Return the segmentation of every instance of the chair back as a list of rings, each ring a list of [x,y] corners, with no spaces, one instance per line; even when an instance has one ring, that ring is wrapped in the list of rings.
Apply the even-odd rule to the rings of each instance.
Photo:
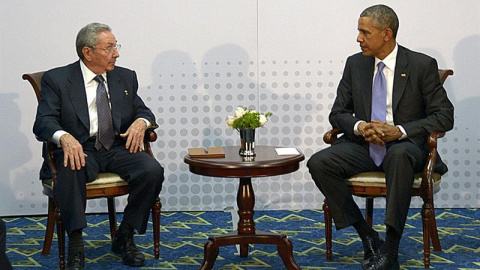
[[[449,75],[453,75],[454,74],[453,70],[449,69],[438,69],[439,76],[442,83],[443,84]]]
[[[29,81],[33,88],[35,92],[37,99],[37,101],[40,101],[41,96],[40,92],[41,88],[41,80],[43,76],[44,72],[45,71],[41,71],[41,72],[23,74],[22,79],[27,80]]]

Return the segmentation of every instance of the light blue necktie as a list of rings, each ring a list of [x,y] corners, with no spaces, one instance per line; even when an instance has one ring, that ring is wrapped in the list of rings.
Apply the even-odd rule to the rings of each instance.
[[[386,121],[386,97],[387,93],[386,83],[386,79],[383,73],[383,69],[386,65],[382,62],[378,62],[378,69],[374,79],[372,94],[372,103],[371,120],[378,120],[384,122]],[[381,146],[370,142],[370,156],[378,167],[383,161],[384,157],[386,153],[386,147]]]
[[[111,110],[109,105],[109,101],[105,86],[103,76],[99,75],[94,78],[98,83],[96,97],[96,102],[98,118],[98,127],[97,138],[95,146],[96,149],[99,150],[103,147],[108,150],[112,145],[115,139],[115,133],[113,128],[113,124]]]

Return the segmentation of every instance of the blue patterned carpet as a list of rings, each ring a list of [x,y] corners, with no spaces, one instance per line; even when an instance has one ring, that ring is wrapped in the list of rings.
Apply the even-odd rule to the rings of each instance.
[[[324,221],[322,211],[304,210],[302,211],[256,211],[255,218],[257,230],[279,232],[288,235],[293,244],[295,261],[305,270],[322,269],[360,269],[360,261],[363,255],[361,242],[352,228],[333,232],[333,260],[329,263],[325,258]],[[203,246],[208,236],[219,235],[232,230],[232,224],[230,212],[166,212],[162,214],[161,249],[160,260],[153,259],[153,254],[151,224],[146,235],[136,235],[135,240],[146,256],[146,265],[140,269],[178,269],[183,270],[198,269],[203,260]],[[438,209],[436,213],[443,251],[431,253],[431,269],[480,269],[480,209]],[[55,237],[51,253],[46,256],[41,256],[46,217],[22,217],[20,218],[4,218],[8,229],[7,240],[7,255],[16,269],[58,269],[58,251]],[[107,215],[88,215],[89,226],[84,232],[86,243],[86,269],[134,269],[122,265],[120,258],[110,251],[110,239]],[[286,269],[276,251],[276,246],[268,245],[256,245],[251,247],[248,259],[239,257],[234,246],[221,247],[219,256],[215,263],[214,269],[231,270],[239,270]],[[400,250],[401,269],[423,269],[423,253],[421,217],[419,209],[411,209]],[[375,210],[374,219],[375,228],[384,235],[383,210]]]

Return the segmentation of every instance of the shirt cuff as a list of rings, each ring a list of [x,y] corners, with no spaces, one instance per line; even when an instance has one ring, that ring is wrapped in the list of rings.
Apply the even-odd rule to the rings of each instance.
[[[56,147],[61,147],[60,140],[60,138],[64,135],[69,133],[63,130],[59,130],[55,132],[52,137],[52,141],[58,146]]]
[[[402,133],[403,135],[397,140],[402,140],[407,138],[408,136],[405,130],[401,125],[397,125],[397,126]]]
[[[149,128],[151,125],[150,121],[144,118],[138,118],[144,120],[146,124],[146,128]]]
[[[355,135],[362,135],[358,130],[358,126],[361,122],[362,123],[366,121],[359,121],[355,123],[353,132],[354,132]]]

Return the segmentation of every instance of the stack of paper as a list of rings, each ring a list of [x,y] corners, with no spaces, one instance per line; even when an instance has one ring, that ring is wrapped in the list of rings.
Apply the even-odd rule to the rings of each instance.
[[[276,151],[278,155],[300,155],[299,151],[295,148],[275,148],[275,152]]]

